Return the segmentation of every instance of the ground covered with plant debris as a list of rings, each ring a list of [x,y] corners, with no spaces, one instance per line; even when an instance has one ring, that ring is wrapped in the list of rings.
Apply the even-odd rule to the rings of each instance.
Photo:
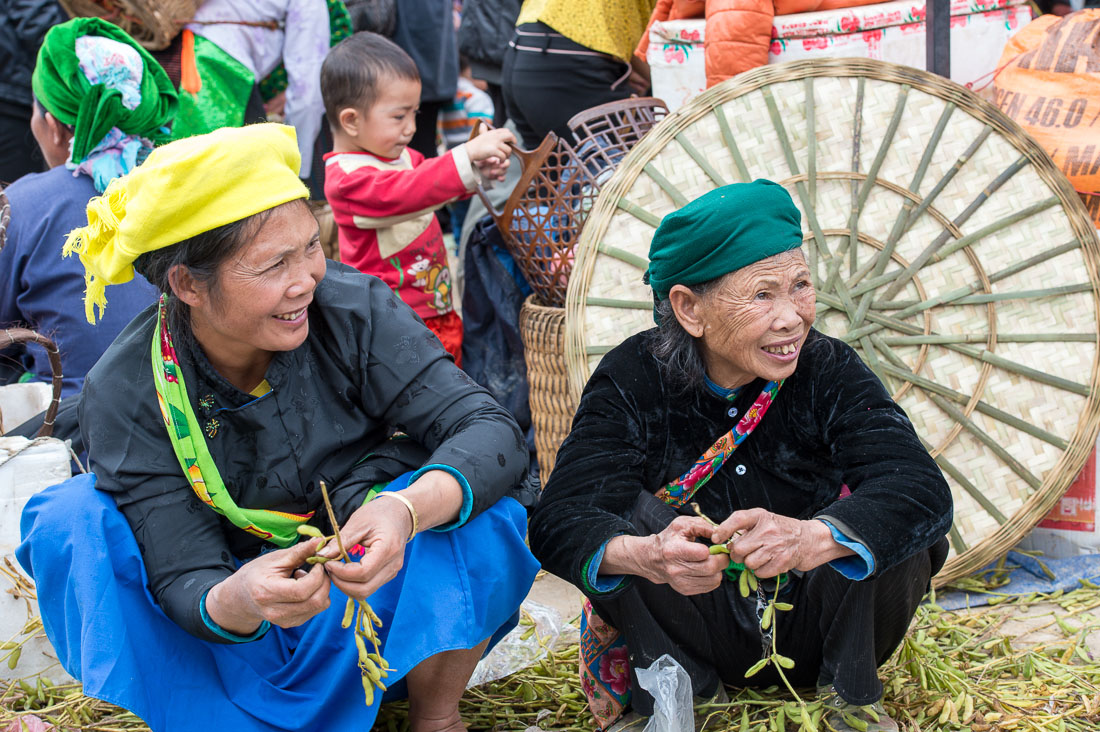
[[[991,730],[1090,731],[1100,727],[1100,587],[1086,581],[1073,591],[1015,597],[997,592],[1007,578],[1003,566],[957,584],[989,604],[951,612],[938,607],[934,594],[920,609],[907,638],[892,659],[880,671],[886,687],[885,709],[908,731]],[[462,716],[471,730],[588,732],[594,728],[584,706],[577,669],[577,645],[572,640],[551,649],[535,665],[505,678],[468,690],[462,704]],[[138,718],[106,703],[82,696],[79,685],[53,685],[37,679],[12,682],[0,691],[0,732],[44,732],[51,729],[105,732],[138,732],[148,729]],[[828,720],[809,689],[800,700],[784,689],[730,690],[731,704],[697,708],[697,720],[707,732],[829,730]],[[384,705],[375,729],[390,731],[407,729],[404,703]],[[0,663],[19,651],[16,642],[8,641],[0,653]],[[533,633],[529,619],[519,633]],[[777,631],[782,632],[782,614],[776,617]]]

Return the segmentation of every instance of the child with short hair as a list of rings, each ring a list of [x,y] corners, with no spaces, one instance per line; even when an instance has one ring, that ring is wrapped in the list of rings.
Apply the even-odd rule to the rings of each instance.
[[[380,277],[419,315],[460,365],[462,324],[451,303],[452,282],[441,231],[433,210],[472,194],[481,176],[502,181],[514,136],[507,130],[491,130],[439,157],[426,159],[407,145],[413,136],[420,95],[419,73],[411,57],[390,40],[376,34],[361,31],[332,48],[322,67],[321,83],[326,115],[333,132],[334,151],[325,156],[326,172],[325,192],[337,224],[341,260],[365,273]]]

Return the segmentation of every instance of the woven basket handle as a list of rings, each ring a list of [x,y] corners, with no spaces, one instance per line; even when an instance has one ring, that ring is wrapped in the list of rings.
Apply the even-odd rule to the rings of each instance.
[[[58,348],[54,342],[32,330],[19,328],[11,328],[0,331],[0,350],[22,343],[36,343],[42,346],[47,352],[52,374],[52,398],[49,406],[46,411],[44,423],[35,437],[49,437],[52,433],[55,419],[61,397],[63,375]]]
[[[491,202],[484,187],[479,184],[476,189],[477,194],[487,210],[493,217],[499,229],[503,232],[508,231],[513,212],[528,189],[532,180],[555,148],[558,139],[555,133],[549,132],[540,145],[535,150],[526,150],[510,143],[513,154],[519,159],[522,170],[519,180],[502,207],[498,209]],[[473,139],[484,131],[493,129],[492,125],[481,119],[475,119],[469,139]]]

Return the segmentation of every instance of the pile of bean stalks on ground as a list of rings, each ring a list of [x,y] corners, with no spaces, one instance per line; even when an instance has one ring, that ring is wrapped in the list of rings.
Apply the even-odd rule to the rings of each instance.
[[[1100,587],[1086,582],[1071,592],[1012,597],[996,594],[1004,573],[993,572],[961,582],[966,590],[990,593],[991,605],[949,613],[936,605],[934,596],[918,612],[908,636],[892,659],[880,671],[886,687],[885,708],[906,732],[1021,730],[1039,732],[1089,732],[1100,729],[1100,659],[1092,656],[1085,641],[1089,633],[1100,630]],[[471,730],[589,732],[595,729],[586,711],[578,677],[576,644],[552,649],[537,664],[503,679],[468,690],[461,704],[461,715]],[[0,685],[0,732],[47,729],[37,722],[52,724],[56,729],[95,732],[139,732],[148,729],[138,718],[104,702],[82,696],[79,685],[52,685],[34,678]],[[697,725],[708,732],[771,732],[815,729],[825,732],[830,728],[808,689],[804,709],[785,691],[774,688],[763,690],[730,690],[731,704],[696,707]],[[1036,644],[1002,635],[1004,624],[1037,606],[1053,611],[1029,626],[1028,636],[1041,635],[1043,642]],[[406,702],[384,705],[374,729],[389,732],[408,730]],[[10,640],[0,652],[0,664],[13,649]]]

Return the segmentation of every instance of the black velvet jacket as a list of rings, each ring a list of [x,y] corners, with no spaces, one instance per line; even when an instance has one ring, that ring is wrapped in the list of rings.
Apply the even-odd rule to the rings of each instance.
[[[719,522],[736,510],[758,507],[793,518],[826,518],[848,537],[865,545],[874,557],[875,576],[945,536],[952,520],[952,500],[946,481],[916,435],[909,419],[855,352],[844,343],[811,330],[793,375],[787,380],[761,422],[694,498],[706,514]],[[639,491],[654,493],[686,471],[722,434],[727,433],[757,398],[765,382],[759,379],[745,386],[733,403],[737,417],[728,416],[731,404],[706,386],[682,392],[670,386],[649,347],[655,330],[633,336],[605,356],[586,386],[571,432],[559,450],[553,472],[530,522],[530,546],[545,568],[595,596],[583,575],[586,562],[614,535],[637,533],[626,519]],[[842,484],[847,484],[852,495],[837,500]]]
[[[468,520],[513,490],[527,478],[528,454],[524,438],[512,417],[455,365],[438,340],[381,280],[332,262],[309,307],[309,336],[298,349],[276,354],[266,374],[272,392],[258,398],[239,391],[216,372],[188,331],[173,333],[192,408],[203,428],[209,449],[230,494],[240,507],[317,514],[311,522],[329,532],[317,481],[324,479],[329,488],[340,524],[362,503],[369,487],[429,464],[445,465],[460,472],[470,484],[472,501],[463,508]],[[88,375],[82,395],[80,423],[99,489],[110,492],[134,531],[147,571],[151,593],[168,616],[189,632],[207,640],[225,642],[206,627],[199,614],[199,598],[236,569],[235,559],[246,560],[271,545],[235,526],[199,500],[182,473],[160,414],[152,376],[150,351],[156,310],[153,306],[133,320]],[[410,438],[388,439],[395,427]]]

